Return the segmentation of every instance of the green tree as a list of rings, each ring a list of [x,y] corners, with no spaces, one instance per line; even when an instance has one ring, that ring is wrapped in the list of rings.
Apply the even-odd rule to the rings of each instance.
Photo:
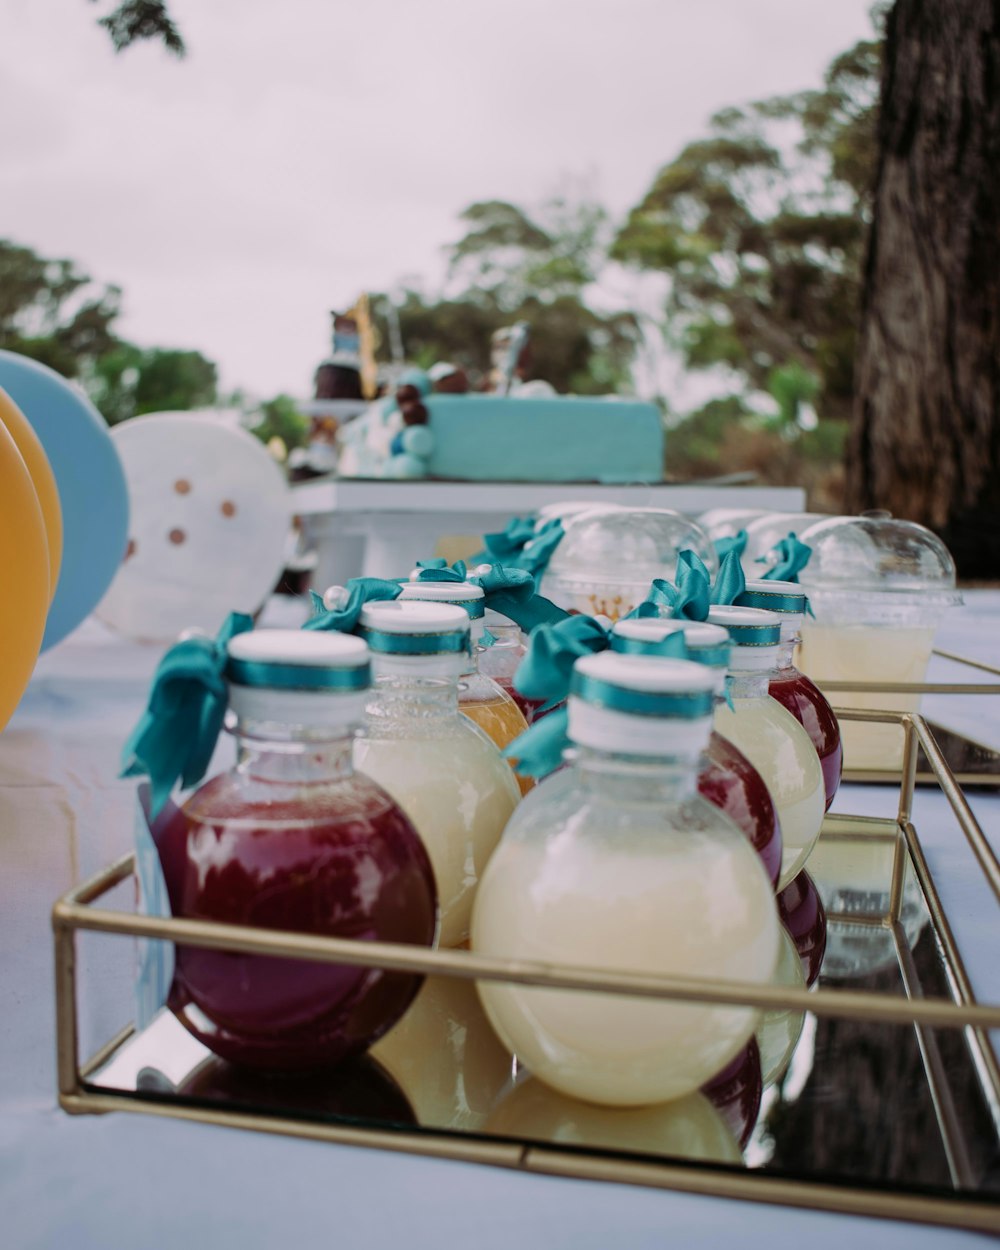
[[[260,405],[259,421],[250,427],[252,433],[266,444],[274,437],[280,438],[289,452],[307,441],[310,425],[309,420],[299,412],[294,400],[289,395],[281,394]]]
[[[822,88],[723,110],[711,119],[709,136],[690,144],[661,171],[616,238],[611,255],[629,264],[669,274],[670,290],[666,311],[669,335],[690,369],[725,369],[743,393],[768,391],[777,371],[793,368],[814,396],[820,417],[847,419],[853,399],[854,320],[860,296],[861,264],[871,204],[870,186],[876,157],[875,120],[881,43],[864,40],[831,62]]]
[[[145,349],[124,341],[117,341],[113,347],[96,361],[84,382],[91,398],[110,425],[145,412],[180,411],[210,406],[217,401],[217,371],[215,365],[198,351],[155,348]]]
[[[68,377],[77,377],[86,367],[117,344],[111,325],[120,313],[120,288],[95,282],[68,259],[45,259],[29,248],[0,238],[0,346],[38,360]]]

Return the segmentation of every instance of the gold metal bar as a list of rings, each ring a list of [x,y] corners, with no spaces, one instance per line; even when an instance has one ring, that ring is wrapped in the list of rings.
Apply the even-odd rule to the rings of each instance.
[[[965,1145],[960,1122],[934,1032],[918,1024],[914,1028],[947,1163],[953,1186],[958,1190],[975,1191],[976,1179]],[[909,998],[923,998],[923,991],[905,933],[897,919],[891,926],[898,964],[906,993]]]
[[[950,1196],[945,1199],[792,1180],[755,1172],[689,1167],[664,1162],[655,1164],[563,1152],[545,1147],[530,1147],[522,1165],[532,1171],[559,1176],[656,1187],[709,1196],[830,1211],[837,1213],[964,1229],[995,1234],[1000,1232],[1000,1205],[964,1200]]]
[[[963,1004],[975,1003],[976,999],[952,930],[925,857],[918,833],[912,823],[907,823],[903,827],[915,873],[925,899],[936,933],[945,953],[947,966],[955,997]],[[1000,1135],[1000,1065],[988,1034],[980,1028],[970,1030],[975,1042],[974,1052],[978,1059],[977,1066],[984,1079],[984,1092],[987,1096],[997,1131]]]
[[[810,991],[729,981],[558,966],[540,962],[483,956],[464,951],[436,950],[408,945],[328,937],[195,920],[139,916],[74,906],[64,901],[57,905],[66,922],[90,931],[167,940],[182,945],[417,973],[453,975],[464,979],[494,981],[554,989],[582,990],[637,997],[809,1011],[817,1015],[873,1020],[901,1024],[924,1023],[944,1026],[977,1025],[987,1028],[1000,1027],[1000,1005],[971,1005],[960,1007],[950,1002],[929,1000],[913,1005],[891,995],[845,990]]]
[[[76,1093],[79,1087],[78,1066],[78,1025],[75,980],[75,931],[66,925],[54,923],[55,993],[58,1086],[60,1095],[71,1095]]]
[[[131,1023],[122,1028],[114,1037],[101,1047],[84,1063],[79,1068],[79,1078],[84,1081],[105,1064],[119,1048],[135,1034],[135,1025]]]
[[[892,682],[868,682],[844,680],[826,680],[816,683],[824,693],[871,693],[953,695],[1000,695],[1000,683],[959,683],[937,682],[914,683]]]
[[[933,648],[933,654],[945,659],[956,662],[960,664],[988,672],[1000,678],[1000,668],[994,666],[987,663],[958,655],[954,653],[936,648]]]
[[[922,749],[944,792],[996,898],[1000,902],[1000,865],[967,800],[924,720],[915,716],[912,721]]]

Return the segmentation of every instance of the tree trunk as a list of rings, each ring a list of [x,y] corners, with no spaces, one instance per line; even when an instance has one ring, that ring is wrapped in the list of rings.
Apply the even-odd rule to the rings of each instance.
[[[859,333],[854,423],[847,461],[847,505],[855,511],[878,506],[936,529],[949,545],[964,577],[1000,577],[1000,0],[896,0],[888,20],[879,127],[879,159]]]

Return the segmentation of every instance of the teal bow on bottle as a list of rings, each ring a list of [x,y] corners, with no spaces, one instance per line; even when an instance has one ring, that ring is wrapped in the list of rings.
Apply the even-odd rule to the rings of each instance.
[[[536,579],[528,570],[521,568],[508,568],[501,564],[492,564],[478,567],[467,579],[471,584],[480,586],[484,592],[485,606],[515,622],[525,633],[531,633],[537,626],[566,620],[569,614],[550,601],[536,593]]]
[[[638,619],[661,616],[698,621],[706,621],[711,601],[711,585],[707,568],[695,553],[685,550],[678,557],[676,585],[662,578],[653,581],[645,600],[629,613],[625,619]]]
[[[514,677],[515,688],[527,698],[544,700],[542,711],[563,702],[568,697],[574,664],[581,657],[607,650],[611,644],[611,633],[593,618],[577,614],[555,625],[542,625],[532,635],[529,649]],[[566,707],[557,707],[510,743],[504,751],[506,757],[516,760],[518,773],[536,778],[543,778],[559,767],[568,744],[568,712]],[[652,646],[643,643],[643,654],[683,659],[688,657],[683,631],[676,631]]]
[[[225,674],[228,641],[234,636],[254,629],[251,616],[241,613],[231,613],[215,639],[201,636],[187,638],[171,647],[160,661],[155,674],[146,711],[126,741],[122,753],[122,777],[149,776],[151,784],[150,816],[156,819],[178,779],[184,789],[198,784],[207,770],[221,729],[228,701],[228,689]]]
[[[363,607],[367,602],[396,600],[403,591],[399,582],[376,578],[353,578],[348,581],[346,587],[331,588],[327,593],[328,598],[336,590],[337,605],[331,609],[327,608],[323,597],[311,591],[314,615],[303,625],[303,629],[346,632],[353,632],[357,625]]]
[[[746,581],[738,551],[734,547],[723,559],[715,582],[711,592],[711,603],[718,605],[733,605],[738,597],[744,593],[746,586]]]
[[[745,553],[748,540],[747,530],[741,529],[735,535],[712,540],[720,565],[729,552],[735,550],[740,557]]]
[[[798,583],[798,573],[807,566],[813,549],[799,540],[794,532],[790,532],[786,538],[781,540],[771,551],[758,559],[756,563],[767,563],[771,558],[776,557],[776,563],[762,574],[762,580],[782,580]]]
[[[455,562],[454,566],[449,566],[444,559],[436,559],[427,561],[417,561],[417,567],[420,571],[415,580],[427,582],[465,582],[467,578],[467,568],[465,562],[460,560]]]
[[[535,537],[535,523],[533,519],[516,517],[510,521],[502,532],[485,534],[483,538],[486,550],[483,554],[483,560],[494,558],[502,563],[509,564],[516,562],[511,557],[518,557],[527,543]]]

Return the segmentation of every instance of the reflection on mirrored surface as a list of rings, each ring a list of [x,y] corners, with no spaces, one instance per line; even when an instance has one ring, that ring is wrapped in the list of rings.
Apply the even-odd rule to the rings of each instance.
[[[554,1093],[523,1070],[498,1042],[481,1011],[473,983],[433,976],[400,1024],[363,1060],[340,1068],[328,1078],[291,1081],[241,1073],[210,1056],[166,1010],[147,1029],[123,1044],[88,1082],[88,1087],[158,1101],[183,1100],[185,1105],[388,1130],[475,1137],[632,1157],[705,1161],[820,1183],[871,1185],[909,1192],[954,1192],[1000,1195],[1000,1112],[963,1029],[918,1029],[795,1013],[776,1013],[773,1037],[763,1028],[763,1074],[758,1055],[720,1075],[708,1097],[633,1109],[600,1108]],[[799,900],[806,920],[820,895],[829,909],[827,950],[818,988],[948,999],[952,975],[909,860],[903,879],[901,922],[894,931],[887,922],[895,826],[835,817],[830,820],[810,864],[817,894],[806,888]],[[801,987],[803,963],[787,942],[784,983]]]
[[[743,1049],[721,1073],[703,1087],[702,1092],[723,1117],[741,1148],[745,1148],[757,1123],[762,1104],[763,1086],[760,1052],[756,1038],[752,1037]]]
[[[742,1165],[742,1152],[724,1118],[702,1094],[693,1094],[672,1102],[641,1108],[615,1108],[582,1102],[559,1093],[532,1077],[522,1077],[501,1100],[486,1124],[487,1133],[561,1146],[569,1145],[600,1149],[621,1150],[664,1157]]]
[[[764,1086],[771,1085],[782,1076],[788,1066],[802,1032],[805,1013],[790,1008],[764,1012],[755,1034],[759,1049],[762,1081]],[[805,980],[796,948],[786,931],[782,928],[778,962],[771,983],[786,988],[800,990],[805,988]]]
[[[406,1015],[370,1052],[402,1086],[414,1107],[420,1125],[478,1132],[497,1099],[510,1081],[514,1059],[498,1040],[481,1007],[473,982],[443,977],[429,977]]]

